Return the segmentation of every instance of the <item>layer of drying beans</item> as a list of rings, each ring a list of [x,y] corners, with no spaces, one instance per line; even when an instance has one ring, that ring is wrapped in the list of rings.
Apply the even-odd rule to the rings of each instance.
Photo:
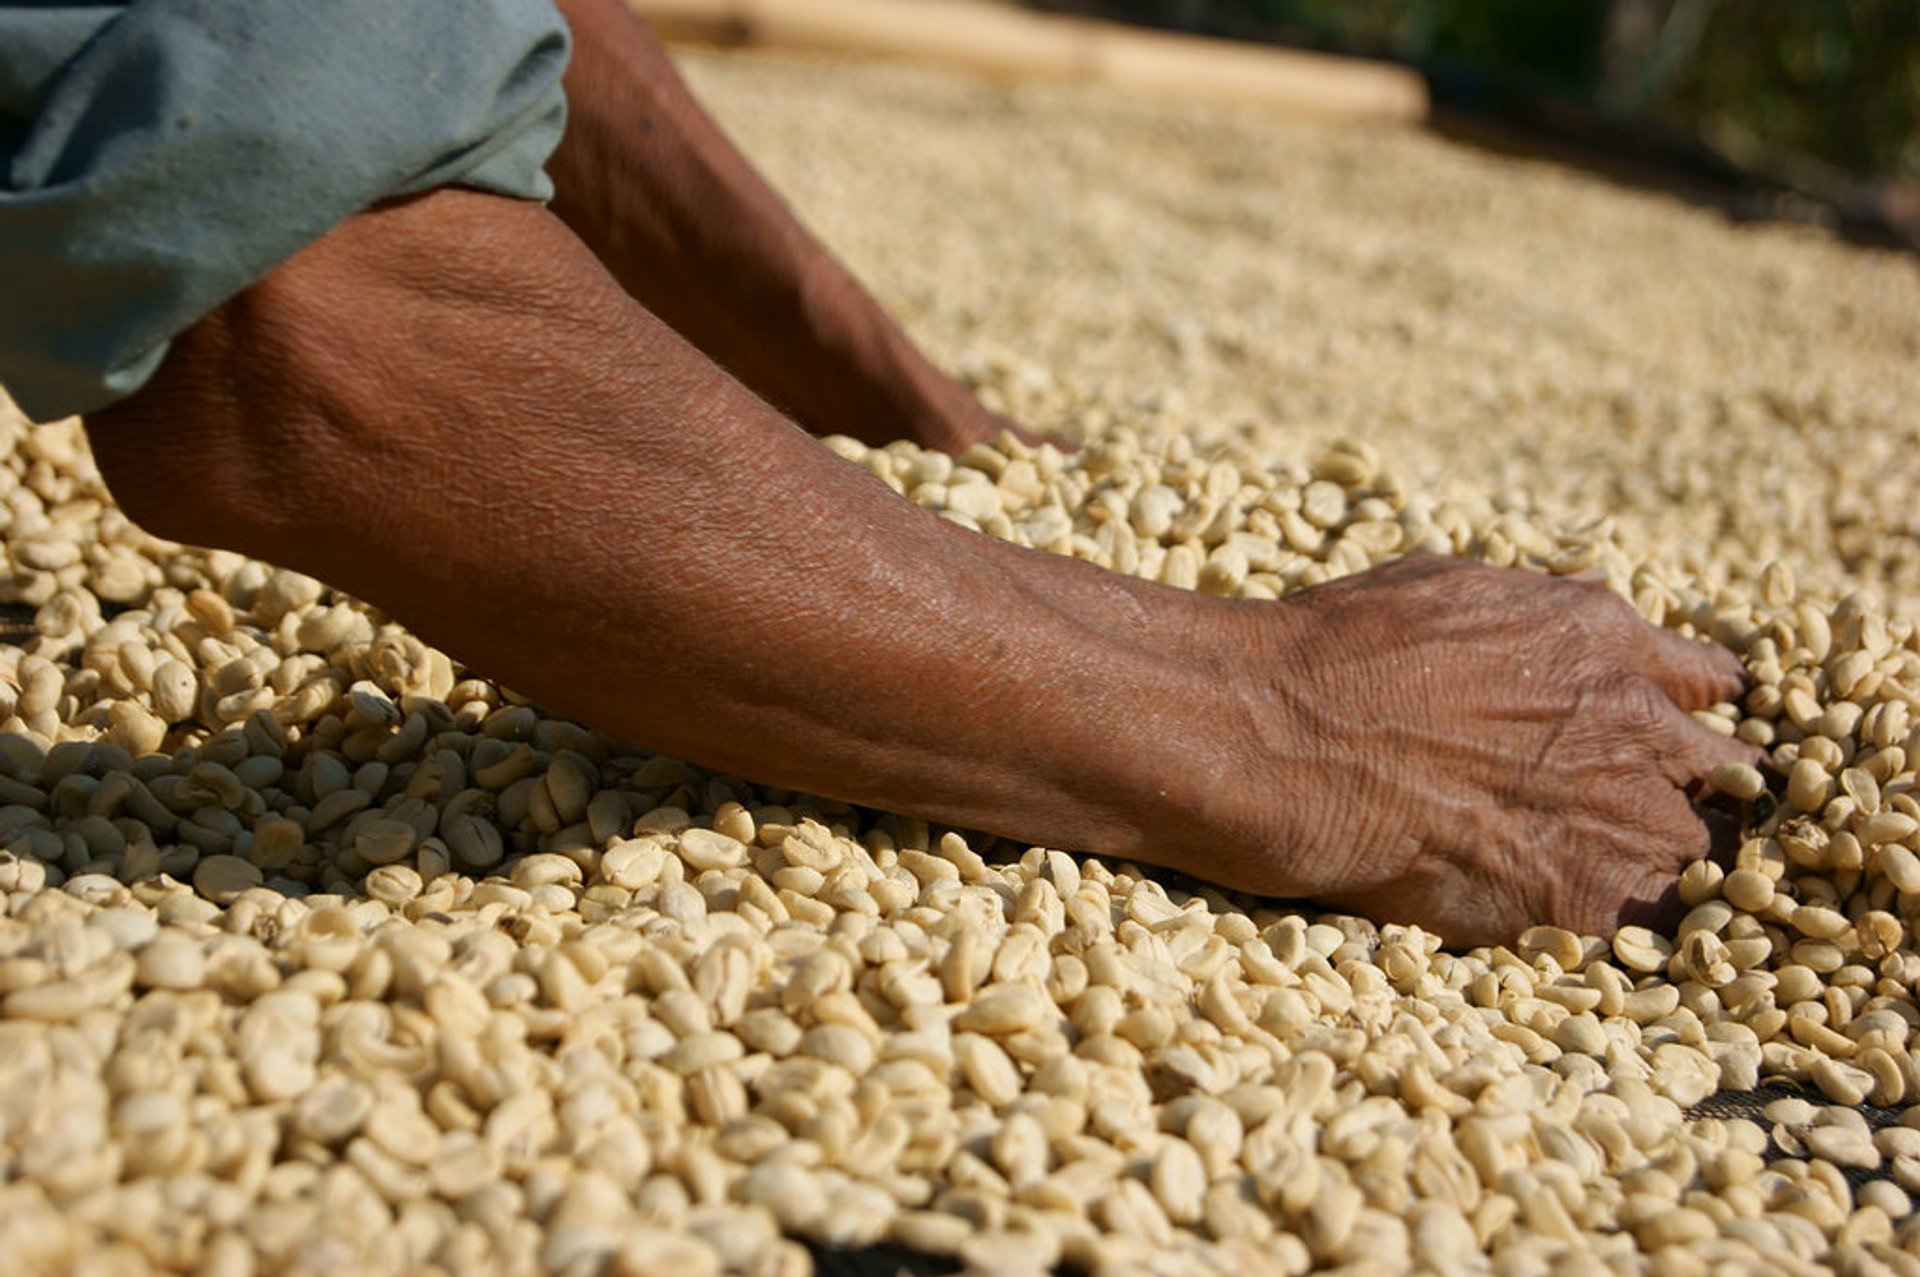
[[[1910,622],[1920,281],[1911,262],[1842,248],[1808,232],[1737,229],[1667,202],[1396,132],[1322,130],[1056,93],[1009,93],[899,70],[699,58],[695,82],[818,226],[987,398],[1079,448],[978,447],[961,458],[832,442],[902,494],[983,532],[1214,594],[1274,598],[1417,548],[1559,573],[1599,571],[1650,619],[1740,650],[1754,688],[1701,717],[1771,751],[1772,775],[1728,767],[1715,780],[1749,812],[1737,861],[1686,873],[1687,918],[1671,936],[1630,927],[1608,942],[1538,927],[1504,947],[1449,953],[1421,931],[1228,894],[1137,866],[1003,843],[715,775],[549,717],[319,582],[266,564],[151,540],[112,508],[74,425],[0,420],[4,592],[32,628],[0,661],[0,1228],[11,1272],[797,1274],[812,1266],[803,1246],[892,1243],[1001,1275],[1068,1265],[1099,1273],[1919,1272],[1920,982],[1920,645]],[[1701,1099],[1777,1078],[1805,1088],[1751,1118],[1690,1119]]]

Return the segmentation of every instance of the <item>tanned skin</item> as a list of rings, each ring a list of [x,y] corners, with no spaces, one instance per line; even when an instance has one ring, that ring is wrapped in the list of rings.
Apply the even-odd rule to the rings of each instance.
[[[1430,558],[1411,558],[1277,602],[1214,600],[987,539],[920,510],[817,444],[803,428],[956,447],[993,433],[996,421],[926,361],[799,226],[690,101],[643,27],[611,2],[562,3],[576,32],[572,124],[552,168],[561,191],[553,209],[451,188],[356,215],[182,335],[147,388],[87,422],[102,473],[131,516],[161,536],[237,550],[302,569],[377,605],[462,661],[548,706],[642,745],[749,778],[1052,846],[1138,859],[1259,893],[1310,898],[1433,929],[1454,944],[1502,940],[1539,921],[1603,934],[1670,904],[1677,870],[1709,850],[1710,832],[1687,799],[1717,762],[1758,760],[1758,750],[1705,730],[1683,711],[1739,694],[1742,670],[1730,653],[1650,627],[1601,586]]]
[[[566,134],[548,166],[557,190],[551,207],[631,296],[794,421],[815,434],[844,434],[878,445],[904,437],[957,455],[970,443],[993,439],[1010,423],[983,408],[966,388],[933,366],[844,267],[818,244],[694,100],[663,50],[620,0],[561,0],[575,41],[565,80],[570,112]]]

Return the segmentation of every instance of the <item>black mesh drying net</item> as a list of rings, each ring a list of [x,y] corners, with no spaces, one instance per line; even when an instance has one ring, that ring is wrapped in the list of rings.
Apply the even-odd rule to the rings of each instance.
[[[1764,1109],[1775,1101],[1790,1098],[1802,1099],[1818,1107],[1833,1107],[1832,1103],[1816,1090],[1788,1081],[1771,1081],[1749,1090],[1717,1092],[1687,1109],[1686,1116],[1693,1119],[1747,1119],[1769,1133],[1769,1145],[1764,1157],[1769,1161],[1805,1155],[1795,1146],[1781,1143],[1782,1130],[1765,1116]],[[1900,1124],[1902,1109],[1880,1107],[1864,1103],[1854,1107],[1864,1118],[1871,1132]],[[1855,1189],[1876,1179],[1895,1182],[1884,1161],[1879,1168],[1840,1167],[1841,1174]],[[1784,1133],[1791,1139],[1791,1129]]]

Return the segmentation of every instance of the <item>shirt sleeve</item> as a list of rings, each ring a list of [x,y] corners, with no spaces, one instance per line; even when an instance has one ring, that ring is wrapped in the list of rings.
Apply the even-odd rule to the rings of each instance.
[[[140,0],[125,6],[0,1],[0,381],[26,414],[38,421],[99,408],[138,389],[159,365],[171,338],[347,217],[380,200],[453,184],[539,201],[552,195],[543,167],[563,129],[567,28],[550,0]]]

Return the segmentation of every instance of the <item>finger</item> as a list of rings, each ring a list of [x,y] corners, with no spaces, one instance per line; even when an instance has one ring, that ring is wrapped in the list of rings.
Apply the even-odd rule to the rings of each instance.
[[[1674,871],[1712,852],[1713,833],[1689,798],[1681,790],[1648,776],[1613,795],[1610,814],[1597,811],[1566,815],[1565,824],[1580,858],[1573,877],[1576,887],[1588,883],[1588,870],[1603,864],[1635,863]]]
[[[1688,639],[1676,633],[1641,622],[1640,669],[1672,702],[1684,709],[1701,709],[1720,701],[1731,701],[1742,693],[1747,683],[1744,667],[1736,655],[1719,644]]]
[[[1650,864],[1636,857],[1596,858],[1576,889],[1560,902],[1561,925],[1579,933],[1610,937],[1623,925],[1640,925],[1669,935],[1686,913],[1678,891],[1679,869]]]
[[[1568,577],[1568,584],[1583,593],[1578,605],[1584,621],[1604,635],[1622,640],[1631,654],[1631,664],[1682,708],[1703,708],[1715,702],[1738,696],[1746,685],[1744,667],[1734,654],[1718,644],[1691,640],[1647,622],[1632,605],[1603,583]]]
[[[1567,854],[1557,859],[1558,873],[1544,873],[1532,881],[1536,921],[1548,921],[1586,934],[1611,935],[1625,916],[1635,920],[1664,917],[1661,911],[1671,906],[1668,889],[1675,886],[1682,867],[1711,853],[1713,834],[1679,790],[1649,777],[1631,792],[1632,803],[1616,808],[1610,818],[1596,813],[1567,822]]]
[[[1656,753],[1656,760],[1663,776],[1679,789],[1696,796],[1705,792],[1710,774],[1715,767],[1725,763],[1737,763],[1758,767],[1765,757],[1763,749],[1734,737],[1723,735],[1705,726],[1663,696],[1656,708],[1663,725],[1663,739]]]
[[[1679,894],[1679,876],[1686,866],[1706,856],[1725,867],[1732,866],[1740,841],[1741,823],[1728,813],[1695,807],[1676,791],[1668,791],[1646,811],[1645,827],[1630,850],[1616,843],[1609,849],[1598,848],[1581,859],[1582,869],[1569,876],[1566,888],[1550,887],[1544,916],[1575,932],[1609,937],[1622,925],[1640,925],[1670,936],[1688,911]]]

